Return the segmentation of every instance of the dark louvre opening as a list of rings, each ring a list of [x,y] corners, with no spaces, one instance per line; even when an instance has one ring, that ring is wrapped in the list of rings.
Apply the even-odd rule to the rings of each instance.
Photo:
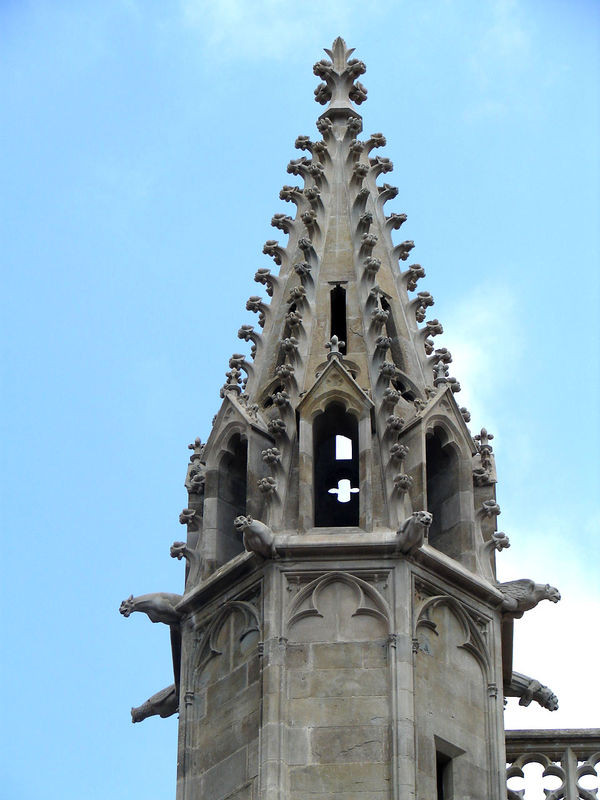
[[[331,313],[331,336],[336,335],[340,341],[345,343],[344,346],[340,346],[340,352],[345,354],[347,350],[346,344],[347,340],[346,305],[346,292],[344,288],[338,285],[333,288],[330,293]]]
[[[359,526],[359,491],[358,423],[356,419],[347,412],[341,404],[332,404],[314,422],[314,475],[315,527],[332,527]]]

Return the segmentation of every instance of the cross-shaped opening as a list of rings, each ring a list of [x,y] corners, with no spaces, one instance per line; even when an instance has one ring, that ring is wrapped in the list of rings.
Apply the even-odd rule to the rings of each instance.
[[[351,499],[351,495],[359,492],[359,488],[352,488],[350,479],[340,479],[338,482],[338,486],[328,490],[329,494],[337,495],[337,501],[341,503],[348,503]]]

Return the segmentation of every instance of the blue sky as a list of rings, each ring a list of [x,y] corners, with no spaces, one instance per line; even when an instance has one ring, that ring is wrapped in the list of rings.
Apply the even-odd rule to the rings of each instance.
[[[551,685],[561,699],[560,711],[510,710],[510,727],[600,726],[600,702],[594,686],[600,645],[599,404],[599,3],[510,0],[403,2],[284,2],[280,0],[47,2],[0,2],[0,153],[3,290],[2,389],[4,588],[2,796],[16,800],[174,796],[177,721],[152,719],[132,727],[128,710],[171,681],[168,630],[141,617],[124,620],[116,610],[128,593],[182,590],[183,566],[168,556],[169,544],[183,535],[176,518],[187,501],[183,485],[190,441],[207,436],[230,353],[240,350],[237,327],[252,318],[244,309],[257,267],[272,265],[261,253],[273,212],[288,210],[278,197],[297,134],[316,135],[313,64],[339,33],[367,64],[368,101],[361,107],[366,134],[382,130],[396,171],[387,178],[401,189],[390,210],[409,214],[401,233],[416,241],[415,260],[423,264],[445,333],[440,343],[452,350],[474,432],[484,425],[494,433],[499,476],[500,529],[509,534],[513,546],[499,555],[501,578],[530,577],[559,586],[565,599],[557,606],[543,605],[517,623],[515,667]]]

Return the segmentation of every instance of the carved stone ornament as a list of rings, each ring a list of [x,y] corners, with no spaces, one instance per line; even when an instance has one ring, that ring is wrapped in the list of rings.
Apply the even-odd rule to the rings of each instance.
[[[347,48],[345,41],[338,36],[333,43],[331,49],[324,48],[330,59],[319,60],[313,67],[314,74],[325,82],[318,85],[314,92],[316,101],[323,105],[331,101],[331,108],[349,108],[348,99],[359,105],[367,98],[367,89],[356,79],[366,71],[365,65],[361,60],[349,58],[355,48]]]
[[[273,289],[276,279],[272,276],[270,268],[259,268],[255,274],[254,278],[255,282],[259,283],[265,286],[267,295],[271,297],[273,296]]]
[[[195,520],[196,514],[196,510],[188,508],[184,508],[179,515],[179,520],[180,524],[185,525],[192,524]]]
[[[275,418],[270,420],[267,425],[269,432],[274,438],[278,439],[286,435],[286,426],[284,422],[281,418]]]
[[[414,241],[410,240],[407,240],[394,247],[394,252],[398,258],[403,261],[407,261],[410,251],[415,247]]]
[[[275,539],[272,530],[265,524],[259,520],[255,520],[249,515],[242,515],[235,518],[234,525],[237,530],[243,534],[243,543],[247,552],[256,552],[264,558],[277,558],[277,553],[275,545]]]
[[[406,281],[408,291],[416,291],[418,280],[425,277],[425,269],[419,264],[413,264],[408,267],[407,271],[402,274]]]
[[[263,495],[267,496],[271,496],[276,492],[277,486],[276,480],[272,477],[268,477],[260,478],[257,482],[258,489]]]
[[[400,400],[402,396],[397,390],[391,387],[386,387],[383,393],[382,400],[382,404],[389,406],[395,406]]]
[[[299,275],[301,279],[310,276],[311,270],[311,265],[306,262],[300,262],[293,265],[293,268],[298,275]]]
[[[277,240],[267,240],[263,247],[263,254],[267,255],[272,257],[274,261],[277,265],[282,265],[282,256],[285,251],[280,247]]]
[[[427,321],[422,331],[426,336],[435,336],[443,334],[443,328],[440,322],[436,318],[431,320]]]
[[[263,462],[272,465],[276,464],[281,462],[281,454],[278,448],[268,448],[265,450],[261,451],[261,455]]]
[[[190,462],[193,462],[197,460],[202,461],[204,456],[205,445],[200,438],[201,437],[196,437],[193,443],[188,444],[188,449],[193,451],[190,457]]]
[[[286,337],[280,341],[280,345],[283,351],[287,353],[297,353],[299,344],[298,340],[294,337]]]
[[[557,696],[546,686],[542,684],[537,680],[523,674],[513,671],[510,683],[504,687],[504,692],[507,697],[519,697],[519,705],[526,707],[530,705],[532,701],[538,703],[541,707],[551,711],[557,710],[559,705]]]
[[[413,477],[407,474],[401,473],[395,476],[393,480],[395,489],[402,494],[406,493],[411,487],[413,483]]]
[[[189,567],[189,573],[186,582],[186,587],[194,586],[200,578],[200,574],[202,563],[202,559],[199,551],[189,548],[185,542],[177,541],[171,545],[170,552],[170,556],[179,560],[185,558]]]
[[[404,419],[396,415],[392,415],[387,418],[386,423],[386,431],[394,433],[399,433],[402,429],[404,427],[405,421]]]
[[[377,157],[369,159],[371,168],[376,176],[387,173],[393,171],[393,164],[389,158],[379,156],[375,156]]]
[[[405,445],[400,443],[396,443],[391,446],[390,451],[390,456],[392,460],[401,462],[405,459],[409,452],[409,448]]]
[[[496,584],[503,595],[502,611],[509,616],[516,618],[522,617],[523,613],[534,608],[543,600],[548,600],[553,603],[557,603],[561,598],[560,591],[548,584],[538,584],[530,579],[522,579]]]
[[[399,230],[401,226],[405,223],[407,219],[407,215],[404,213],[393,213],[386,217],[386,227],[390,230]]]
[[[471,419],[471,415],[467,408],[465,407],[460,407],[459,411],[460,411],[462,417],[465,422],[465,423],[469,423]]]
[[[278,366],[275,370],[275,375],[283,381],[288,382],[293,378],[295,370],[292,364],[284,363]]]
[[[369,138],[365,143],[365,147],[369,150],[377,148],[384,147],[387,143],[385,136],[381,132],[371,134]]]
[[[500,515],[501,511],[499,504],[493,499],[490,499],[483,501],[482,505],[480,508],[480,513],[485,517],[491,518],[491,517]]]
[[[302,190],[296,186],[284,185],[280,192],[279,196],[281,200],[288,202],[293,202],[297,203],[302,198],[303,194]]]
[[[329,351],[328,355],[328,359],[335,358],[339,359],[343,356],[339,348],[345,347],[345,342],[339,340],[338,335],[333,335],[330,340],[330,341],[325,344],[325,346]]]
[[[398,547],[401,552],[408,555],[412,555],[424,544],[428,530],[432,522],[433,518],[431,512],[421,511],[415,511],[412,515],[405,520],[397,533],[397,537]]]
[[[384,362],[379,366],[379,373],[382,378],[387,380],[391,380],[396,377],[397,373],[397,368],[395,364],[391,362]]]
[[[162,718],[167,718],[178,712],[178,698],[175,683],[171,685],[153,695],[140,706],[131,708],[131,717],[133,723],[138,723],[152,716],[159,716]]]
[[[181,614],[176,609],[177,604],[183,599],[181,595],[170,593],[155,593],[134,597],[131,595],[120,604],[119,611],[124,617],[129,617],[131,613],[138,612],[145,613],[153,623],[163,623],[169,625],[176,625],[180,622]]]
[[[287,301],[288,304],[297,303],[303,301],[306,297],[306,290],[304,286],[298,285],[291,288]]]
[[[381,266],[381,259],[371,256],[368,257],[363,260],[363,265],[365,273],[370,276],[375,276],[379,270]]]

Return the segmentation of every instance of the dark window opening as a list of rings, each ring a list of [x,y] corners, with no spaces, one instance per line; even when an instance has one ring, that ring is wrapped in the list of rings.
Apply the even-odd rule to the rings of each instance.
[[[341,404],[333,403],[314,422],[314,471],[315,527],[334,527],[359,526],[359,465],[358,442],[358,421],[347,412]]]
[[[217,500],[218,498],[217,523],[219,537],[217,545],[217,556],[219,563],[224,563],[243,551],[243,543],[233,524],[235,517],[246,514],[247,480],[247,441],[241,439],[240,434],[235,434],[230,441],[226,452],[219,464]]]
[[[284,388],[282,384],[279,384],[272,388],[270,393],[263,402],[263,408],[270,408],[273,404],[273,400],[272,395],[278,392],[283,392]]]
[[[450,800],[450,772],[451,758],[437,750],[436,755],[436,774],[437,796],[437,800]]]
[[[392,310],[390,305],[386,298],[381,295],[380,300],[382,308],[388,312],[388,317],[385,324],[386,334],[391,340],[390,348],[394,364],[400,369],[405,371],[405,362],[400,344]]]
[[[344,346],[340,346],[340,352],[346,355],[347,349],[347,334],[346,311],[346,291],[342,286],[338,285],[330,291],[331,315],[331,337],[336,335],[340,342],[344,342]]]
[[[458,519],[458,502],[459,498],[458,471],[458,459],[453,447],[443,444],[444,432],[436,429],[432,434],[428,434],[426,441],[427,504],[427,510],[433,514],[433,520],[429,530],[429,544],[441,550],[445,549],[442,539],[454,526]]]
[[[402,380],[396,379],[397,380],[392,380],[392,384],[396,390],[400,393],[403,398],[410,402],[414,401],[416,399],[416,395],[414,391],[406,387]]]

